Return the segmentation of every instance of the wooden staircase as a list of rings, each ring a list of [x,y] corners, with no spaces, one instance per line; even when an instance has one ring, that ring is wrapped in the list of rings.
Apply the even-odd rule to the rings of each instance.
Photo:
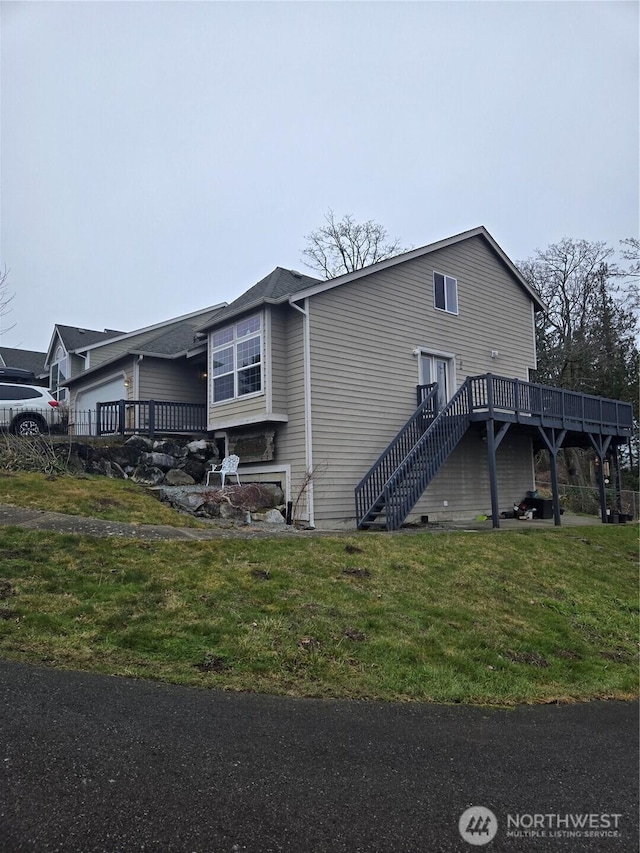
[[[423,401],[403,428],[355,488],[357,527],[363,530],[375,526],[390,530],[399,529],[443,463],[459,442],[470,426],[470,384],[468,379],[443,409],[437,412],[437,382],[429,387]]]

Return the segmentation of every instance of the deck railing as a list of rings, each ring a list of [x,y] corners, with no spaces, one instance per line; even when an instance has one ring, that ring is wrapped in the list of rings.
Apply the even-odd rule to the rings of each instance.
[[[206,404],[202,403],[190,403],[152,400],[140,401],[119,400],[96,404],[96,435],[117,434],[121,435],[139,433],[152,437],[158,433],[201,433],[207,430]]]
[[[607,398],[559,388],[488,374],[471,378],[471,415],[485,413],[490,417],[496,414],[507,413],[520,416],[541,418],[542,423],[554,423],[564,427],[588,431],[611,431],[618,435],[631,435],[633,428],[633,409],[631,404]]]
[[[514,420],[518,423],[596,433],[609,433],[620,437],[631,436],[634,426],[632,405],[620,401],[524,381],[487,374],[468,378],[442,411],[438,412],[437,384],[417,386],[418,409],[355,488],[357,525],[364,528],[384,512],[387,529],[398,529],[438,469],[469,427],[471,420]],[[425,420],[425,410],[431,414]]]

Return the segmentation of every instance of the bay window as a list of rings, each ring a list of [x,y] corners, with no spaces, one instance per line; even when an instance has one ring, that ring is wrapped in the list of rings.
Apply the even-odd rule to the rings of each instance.
[[[261,392],[262,388],[262,322],[261,315],[255,315],[212,333],[211,339],[212,402],[219,402]]]

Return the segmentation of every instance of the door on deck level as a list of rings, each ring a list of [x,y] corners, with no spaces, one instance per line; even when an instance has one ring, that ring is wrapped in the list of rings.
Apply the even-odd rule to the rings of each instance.
[[[419,383],[424,385],[438,382],[438,390],[437,394],[438,410],[441,410],[446,404],[450,397],[451,377],[451,359],[442,356],[432,355],[423,352],[420,356],[420,372]]]

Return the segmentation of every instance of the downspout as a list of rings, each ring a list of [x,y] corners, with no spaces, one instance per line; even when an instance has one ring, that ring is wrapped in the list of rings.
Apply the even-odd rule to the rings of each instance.
[[[140,386],[139,381],[139,366],[143,359],[145,355],[140,355],[134,360],[133,369],[133,384],[132,391],[133,395],[132,400],[139,400],[139,390]]]
[[[133,395],[132,400],[140,400],[139,366],[145,356],[140,355],[134,360],[133,369],[133,384],[132,391]],[[134,407],[135,417],[135,426],[137,432],[140,428],[140,406]]]
[[[310,323],[308,297],[304,299],[304,309],[290,300],[290,305],[303,315],[304,388],[305,456],[306,474],[309,478],[307,489],[307,502],[309,517],[309,525],[315,528],[314,507],[313,458],[312,435],[311,398],[311,375],[310,352]]]

